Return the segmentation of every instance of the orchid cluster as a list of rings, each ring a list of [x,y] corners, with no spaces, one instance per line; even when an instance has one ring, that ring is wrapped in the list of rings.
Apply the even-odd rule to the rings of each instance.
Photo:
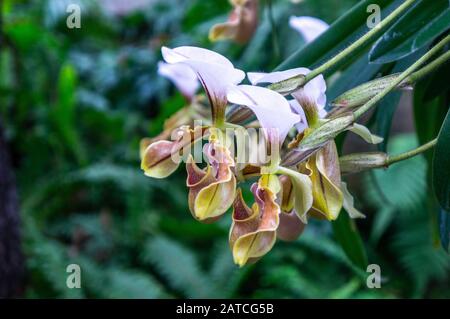
[[[172,49],[163,46],[162,55],[165,61],[159,64],[159,73],[172,80],[186,98],[187,106],[167,120],[164,131],[155,138],[141,140],[141,167],[147,177],[164,178],[173,173],[184,159],[186,165],[189,209],[194,218],[203,223],[215,222],[232,208],[232,222],[229,234],[229,242],[235,264],[241,266],[255,262],[271,250],[277,238],[290,241],[298,238],[311,217],[331,221],[336,220],[343,206],[352,218],[364,217],[353,205],[353,200],[341,178],[340,164],[334,139],[316,142],[312,148],[301,148],[303,156],[290,158],[291,150],[314,137],[316,132],[337,120],[347,118],[345,114],[331,120],[326,110],[326,81],[320,74],[304,85],[294,89],[286,89],[290,79],[303,79],[311,71],[306,68],[297,68],[273,73],[245,72],[234,67],[231,61],[217,53],[203,48],[185,46]],[[251,128],[258,128],[262,133],[260,143],[241,146],[232,142]],[[350,122],[345,128],[359,134],[368,142],[375,143],[382,141],[379,137],[371,135],[367,129],[361,125]],[[244,201],[240,185],[256,178],[250,189],[255,202],[250,206]],[[265,159],[251,160],[261,145],[266,155]],[[200,160],[192,154],[192,145],[199,145],[203,156]],[[204,95],[195,93],[200,84],[204,90]],[[230,139],[228,132],[230,128],[236,135]],[[204,159],[206,167],[196,165]],[[251,84],[241,84],[246,77]],[[247,151],[251,156],[240,156]]]

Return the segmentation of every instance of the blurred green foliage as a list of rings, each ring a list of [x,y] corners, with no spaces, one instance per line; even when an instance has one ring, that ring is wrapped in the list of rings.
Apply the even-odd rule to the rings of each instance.
[[[154,0],[143,9],[121,16],[108,14],[94,1],[64,1],[60,0],[26,1],[4,0],[3,5],[5,41],[1,44],[0,113],[13,154],[20,194],[24,244],[27,261],[26,297],[127,298],[189,297],[348,298],[449,297],[449,257],[433,243],[432,228],[428,223],[426,162],[420,157],[395,165],[391,169],[367,174],[361,182],[364,190],[357,199],[369,218],[359,222],[370,263],[380,263],[383,277],[382,289],[367,289],[366,283],[367,274],[352,264],[333,237],[330,224],[312,221],[303,236],[295,243],[278,242],[273,251],[255,265],[239,269],[233,264],[227,241],[228,217],[213,225],[203,225],[192,219],[187,206],[184,171],[164,180],[154,180],[144,177],[139,168],[139,138],[157,134],[162,127],[164,120],[183,105],[183,99],[170,83],[156,74],[160,46],[194,45],[206,47],[224,54],[246,70],[269,71],[304,44],[301,37],[288,26],[289,15],[313,15],[332,23],[357,0],[306,0],[297,5],[286,0],[274,1],[274,13],[280,41],[281,55],[277,61],[271,43],[271,27],[263,7],[260,26],[252,41],[244,47],[226,42],[210,43],[207,38],[209,27],[224,19],[230,7],[227,0],[213,1]],[[79,2],[82,9],[82,29],[66,28],[66,5]],[[82,289],[66,288],[66,265],[79,263],[82,270]],[[397,153],[417,144],[415,135],[395,137],[389,145],[390,151]]]

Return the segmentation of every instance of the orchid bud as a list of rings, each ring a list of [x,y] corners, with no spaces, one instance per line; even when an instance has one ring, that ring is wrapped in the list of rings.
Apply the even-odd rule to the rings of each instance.
[[[358,173],[370,169],[383,167],[386,165],[387,157],[387,153],[377,152],[370,152],[366,153],[359,153],[351,154],[344,156],[340,157],[339,161],[342,175],[343,174]]]
[[[382,91],[398,78],[399,74],[398,73],[376,79],[360,85],[344,93],[331,102],[331,105],[334,107],[349,109],[355,108],[363,105],[373,98],[375,96]],[[403,82],[396,88],[402,89],[409,88],[409,84],[407,82]]]
[[[306,150],[318,148],[322,146],[328,142],[332,140],[340,133],[345,130],[354,122],[354,118],[353,114],[347,114],[327,121],[316,129],[312,130],[307,134],[305,136],[299,144],[299,149]]]

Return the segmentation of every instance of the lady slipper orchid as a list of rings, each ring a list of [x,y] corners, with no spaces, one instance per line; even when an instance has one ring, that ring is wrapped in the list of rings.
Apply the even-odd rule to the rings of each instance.
[[[241,189],[239,189],[233,207],[233,221],[229,235],[229,241],[233,256],[234,262],[241,267],[246,264],[255,262],[268,252],[269,252],[275,243],[277,230],[279,223],[280,206],[276,202],[276,194],[280,189],[280,185],[276,176],[265,176],[263,175],[258,182],[252,185],[251,190],[256,201],[250,209],[243,200]]]
[[[245,44],[251,39],[258,26],[258,0],[230,0],[234,8],[229,16],[227,21],[224,23],[217,24],[212,27],[209,33],[209,39],[212,41],[216,41],[225,39],[229,39],[240,44]]]
[[[289,24],[292,28],[300,33],[308,44],[313,41],[329,28],[329,25],[325,22],[319,19],[314,17],[304,16],[299,17],[291,16],[289,20]]]

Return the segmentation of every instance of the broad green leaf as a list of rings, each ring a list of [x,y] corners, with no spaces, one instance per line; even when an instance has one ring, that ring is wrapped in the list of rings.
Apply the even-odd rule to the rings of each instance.
[[[450,137],[450,110],[449,110],[440,131],[436,147],[434,152],[433,165],[433,183],[434,191],[441,206],[445,211],[450,211]]]
[[[354,264],[360,268],[365,271],[368,264],[367,256],[365,250],[363,243],[358,230],[354,221],[350,218],[346,212],[342,211],[341,212],[337,220],[332,223],[334,235],[344,251],[347,256]]]
[[[450,27],[450,9],[448,0],[420,0],[409,9],[407,13],[398,20],[374,45],[370,53],[370,62],[380,64],[392,62],[408,56],[428,44]]]
[[[416,133],[420,144],[424,144],[437,137],[439,131],[447,112],[446,96],[441,94],[443,85],[449,87],[448,81],[446,81],[447,73],[436,72],[435,73],[416,84],[414,88],[414,95],[413,99],[414,105],[414,118]],[[431,151],[425,154],[427,158],[431,160]],[[447,67],[442,69],[450,72],[450,67]]]

